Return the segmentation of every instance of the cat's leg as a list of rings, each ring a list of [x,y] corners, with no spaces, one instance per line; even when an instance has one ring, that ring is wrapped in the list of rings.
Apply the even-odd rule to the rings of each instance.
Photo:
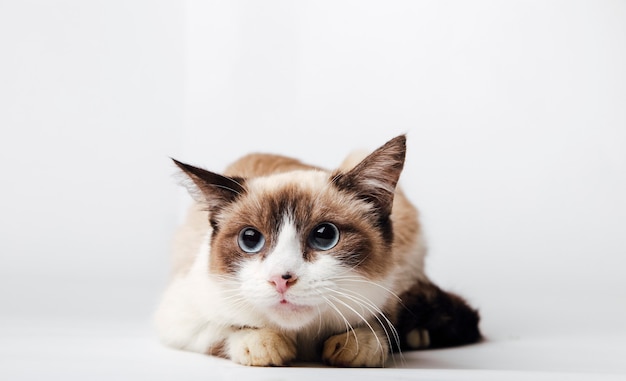
[[[373,323],[369,326],[364,326],[356,328],[347,332],[332,336],[325,341],[322,353],[322,359],[330,365],[344,367],[382,367],[386,363],[390,349],[387,336],[383,329]]]
[[[226,327],[208,322],[198,323],[191,325],[189,321],[185,322],[180,321],[171,331],[171,336],[162,337],[162,340],[171,346],[186,350],[197,352],[228,359],[244,365],[257,366],[284,366],[295,359],[297,352],[294,338],[274,330],[265,328],[252,328]]]
[[[182,279],[174,281],[166,291],[155,316],[155,323],[158,334],[162,342],[167,345],[176,348],[226,358],[242,364],[259,366],[284,365],[295,359],[296,355],[295,339],[277,331],[265,328],[235,327],[224,324],[224,319],[215,313],[215,308],[205,308],[202,303],[198,303],[196,299],[211,300],[205,296],[199,297],[190,290],[195,290],[193,282]]]
[[[220,347],[220,355],[229,358],[233,361],[244,365],[257,366],[281,366],[286,365],[296,358],[296,344],[294,338],[274,330],[266,328],[242,328],[234,330],[224,341]]]
[[[202,353],[214,356],[225,358],[244,365],[259,366],[280,366],[285,365],[294,360],[296,356],[296,346],[294,338],[274,330],[266,328],[230,327],[214,323],[189,314],[181,314],[168,321],[161,322],[159,332],[162,341],[169,346],[185,350]]]
[[[228,328],[212,323],[213,318],[200,308],[202,304],[195,302],[194,295],[189,279],[181,278],[173,281],[167,289],[155,314],[154,322],[157,333],[161,342],[171,347],[201,353],[217,354],[223,341],[227,336]]]
[[[476,342],[481,339],[481,334],[478,326],[479,322],[479,313],[473,309],[459,296],[442,290],[431,282],[418,282],[411,289],[401,296],[402,304],[397,312],[397,322],[396,327],[400,336],[401,350],[419,349],[428,347],[432,348],[462,345]]]

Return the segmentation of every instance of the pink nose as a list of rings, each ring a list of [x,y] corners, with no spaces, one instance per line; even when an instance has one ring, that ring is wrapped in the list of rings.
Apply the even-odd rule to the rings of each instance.
[[[272,276],[268,282],[273,283],[277,291],[282,294],[286,292],[289,287],[293,285],[297,281],[297,277],[288,273],[284,273],[286,274]]]

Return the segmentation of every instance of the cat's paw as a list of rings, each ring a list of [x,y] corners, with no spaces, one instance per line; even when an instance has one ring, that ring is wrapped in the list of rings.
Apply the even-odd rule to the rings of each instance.
[[[406,337],[406,341],[408,345],[411,349],[422,349],[426,348],[430,346],[430,336],[428,330],[424,330],[416,328],[408,332]]]
[[[245,365],[254,366],[283,366],[294,360],[296,356],[296,344],[292,339],[278,332],[268,329],[245,329],[233,334],[229,341],[229,356],[232,361]]]
[[[383,367],[387,359],[389,351],[389,346],[386,339],[378,337],[378,335],[368,328],[357,328],[355,330],[333,336],[325,341],[322,356],[323,360],[330,365],[344,367]]]

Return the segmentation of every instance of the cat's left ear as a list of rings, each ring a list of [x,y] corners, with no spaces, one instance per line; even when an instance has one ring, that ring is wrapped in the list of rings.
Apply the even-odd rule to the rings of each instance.
[[[246,192],[244,179],[227,177],[196,167],[172,159],[175,163],[192,182],[184,184],[191,195],[197,201],[206,204],[211,213],[218,211],[228,204],[235,200]]]
[[[350,192],[355,193],[357,197],[372,203],[376,210],[380,213],[381,217],[388,217],[391,213],[396,186],[403,168],[406,154],[406,135],[401,135],[386,143],[369,155],[353,168],[346,173],[338,173],[332,178],[332,182],[340,189]]]

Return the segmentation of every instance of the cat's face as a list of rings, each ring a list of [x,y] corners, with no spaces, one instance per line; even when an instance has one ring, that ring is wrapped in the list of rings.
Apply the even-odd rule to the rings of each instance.
[[[180,164],[207,198],[213,229],[209,272],[218,279],[233,308],[254,309],[278,326],[288,329],[297,329],[333,317],[341,323],[358,320],[379,313],[379,308],[390,295],[385,286],[385,277],[392,265],[388,255],[392,245],[393,230],[389,218],[394,191],[404,158],[404,141],[402,136],[380,148],[349,172],[330,174],[322,171],[304,170],[248,179],[232,179]]]
[[[340,296],[339,292],[355,292],[350,290],[363,288],[363,281],[380,280],[386,273],[389,262],[384,259],[389,246],[381,231],[374,226],[377,222],[371,206],[329,184],[328,173],[303,171],[256,179],[246,183],[247,191],[238,201],[222,211],[211,245],[211,272],[222,276],[236,297],[261,310],[269,319],[286,328],[301,326],[333,306],[346,309],[340,300],[358,297],[352,294]]]

